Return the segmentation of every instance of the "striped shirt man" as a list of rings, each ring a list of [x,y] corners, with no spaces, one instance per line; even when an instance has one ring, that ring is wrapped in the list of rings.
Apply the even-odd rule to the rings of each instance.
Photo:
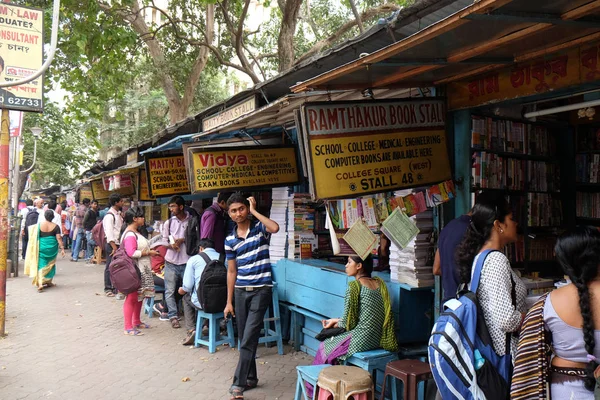
[[[227,261],[233,260],[237,262],[237,276],[235,284],[235,288],[255,287],[272,286],[270,255],[269,254],[269,244],[270,234],[266,229],[265,225],[258,220],[250,224],[249,232],[246,239],[239,237],[237,233],[237,227],[225,238],[225,250]]]

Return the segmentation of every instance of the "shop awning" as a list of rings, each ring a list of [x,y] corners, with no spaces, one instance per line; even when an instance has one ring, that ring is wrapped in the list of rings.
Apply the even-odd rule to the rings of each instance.
[[[189,142],[193,141],[193,137],[197,134],[193,133],[191,134],[187,134],[176,137],[158,146],[150,148],[141,152],[140,151],[140,156],[148,153],[152,153],[160,151],[166,151],[178,149],[181,149],[182,145]]]
[[[500,68],[507,65],[527,61],[596,40],[600,40],[600,0],[579,0],[480,0],[449,16],[397,42],[349,63],[293,86],[292,91],[296,93],[312,90],[330,90],[437,86]]]

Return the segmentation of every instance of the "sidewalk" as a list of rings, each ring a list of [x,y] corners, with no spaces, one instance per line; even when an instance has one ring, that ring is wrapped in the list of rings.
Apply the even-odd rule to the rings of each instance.
[[[153,326],[140,337],[123,336],[122,301],[103,296],[103,266],[85,266],[84,262],[74,263],[59,258],[55,280],[57,286],[38,293],[28,277],[22,275],[22,260],[19,278],[9,278],[7,285],[6,320],[7,337],[0,339],[0,396],[3,400],[24,399],[47,399],[76,400],[145,398],[150,399],[228,399],[227,393],[238,358],[238,351],[222,346],[215,354],[209,354],[207,349],[180,345],[186,330],[171,328],[169,322],[142,318]],[[244,393],[248,400],[293,399],[296,381],[295,366],[310,364],[313,358],[286,345],[283,357],[278,355],[275,347],[269,348],[259,345],[257,363],[260,382],[258,388]]]

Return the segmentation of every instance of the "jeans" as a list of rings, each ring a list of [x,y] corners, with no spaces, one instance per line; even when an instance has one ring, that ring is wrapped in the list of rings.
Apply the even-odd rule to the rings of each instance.
[[[78,260],[85,233],[82,229],[78,229],[77,235],[76,236],[74,246],[73,244],[72,258],[76,261]]]
[[[182,285],[183,277],[185,270],[186,264],[181,264],[179,265],[165,262],[164,272],[165,290],[165,299],[168,310],[168,317],[169,319],[177,317],[178,312],[177,305],[177,301],[175,297],[178,288]]]
[[[255,357],[259,338],[266,310],[272,303],[272,287],[260,287],[248,292],[243,288],[236,288],[234,294],[236,319],[238,328],[238,334],[240,342],[240,354],[233,381],[233,387],[243,390],[249,381],[254,383],[258,381]]]
[[[94,254],[94,249],[96,245],[95,241],[93,240],[92,233],[91,231],[85,231],[86,241],[87,239],[86,254],[85,259],[89,261],[92,258]]]
[[[115,290],[113,286],[110,278],[109,267],[110,263],[112,260],[112,248],[110,244],[106,244],[105,248],[106,260],[104,275],[104,291],[107,292],[114,292]]]
[[[68,249],[71,243],[71,240],[68,234],[66,234],[62,236],[63,245],[65,249]]]
[[[183,298],[184,317],[185,323],[185,327],[188,332],[195,330],[196,320],[196,312],[198,309],[193,303],[191,299],[191,293],[186,293]]]

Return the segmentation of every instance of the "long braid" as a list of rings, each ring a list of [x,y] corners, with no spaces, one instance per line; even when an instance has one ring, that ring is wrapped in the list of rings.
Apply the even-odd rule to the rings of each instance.
[[[591,307],[591,295],[587,283],[582,280],[579,280],[574,283],[578,290],[580,311],[583,319],[583,333],[585,348],[588,354],[593,355],[595,348],[595,343],[593,313]],[[586,389],[593,391],[596,384],[596,380],[594,377],[594,372],[598,365],[596,361],[590,360],[586,367],[586,375],[584,382]]]

